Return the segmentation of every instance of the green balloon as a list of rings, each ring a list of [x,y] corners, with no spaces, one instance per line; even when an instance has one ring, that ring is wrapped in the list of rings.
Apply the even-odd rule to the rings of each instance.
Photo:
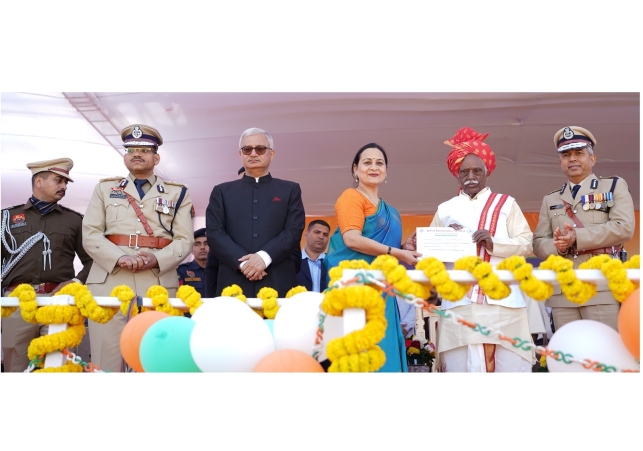
[[[145,372],[202,372],[192,358],[190,347],[190,339],[195,323],[189,318],[181,316],[173,316],[159,320],[150,326],[142,338],[139,349],[139,355],[142,366]]]

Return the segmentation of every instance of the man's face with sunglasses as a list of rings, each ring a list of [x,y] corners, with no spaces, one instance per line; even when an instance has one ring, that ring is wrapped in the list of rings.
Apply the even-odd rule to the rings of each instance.
[[[246,168],[246,174],[253,177],[260,177],[269,173],[269,166],[274,154],[274,150],[270,148],[268,140],[264,134],[249,135],[242,139],[240,153],[244,167]]]

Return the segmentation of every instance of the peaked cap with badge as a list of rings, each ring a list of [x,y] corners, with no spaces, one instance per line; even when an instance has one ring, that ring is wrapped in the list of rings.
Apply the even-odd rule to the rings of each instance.
[[[600,177],[592,173],[577,186],[576,190],[572,191],[572,183],[567,179],[562,186],[544,196],[533,240],[534,254],[544,260],[550,255],[561,255],[574,262],[574,268],[596,255],[608,255],[615,258],[619,257],[624,244],[632,238],[635,225],[634,206],[626,181],[618,176]],[[554,144],[559,154],[571,149],[594,148],[597,142],[593,134],[587,129],[577,126],[566,126],[554,133]],[[569,224],[574,229],[576,236],[575,245],[568,249],[565,254],[561,254],[555,246],[553,236],[556,229],[564,230],[564,224]],[[597,305],[617,305],[616,301],[605,284],[598,284],[598,293],[581,307]],[[580,306],[569,301],[560,293],[560,288],[556,285],[554,294],[547,302],[551,308],[579,308]],[[556,328],[560,328],[563,324],[555,324]]]
[[[123,141],[123,147],[148,146],[155,147],[156,149],[163,144],[163,140],[159,132],[155,128],[141,124],[137,124],[133,125],[130,125],[121,130],[121,138]]]
[[[30,169],[33,176],[41,172],[51,172],[63,176],[71,182],[73,182],[69,174],[74,164],[72,160],[68,158],[61,158],[52,160],[33,162],[26,165],[28,169]]]

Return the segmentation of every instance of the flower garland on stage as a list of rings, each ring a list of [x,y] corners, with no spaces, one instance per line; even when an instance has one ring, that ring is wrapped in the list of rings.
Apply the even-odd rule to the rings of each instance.
[[[600,269],[608,281],[608,285],[614,297],[617,301],[622,302],[636,289],[636,285],[627,278],[626,265],[618,259],[615,259],[607,255],[599,255],[591,258],[587,261],[579,265],[579,269]],[[638,266],[641,258],[637,258],[632,264]]]
[[[234,284],[232,285],[227,287],[222,290],[221,296],[230,297],[234,297],[240,300],[245,303],[246,303],[247,299],[242,290],[238,285]]]
[[[479,256],[468,256],[457,260],[454,265],[454,270],[465,270],[470,272],[476,279],[483,293],[491,299],[498,300],[506,298],[511,292],[510,288],[505,284],[501,282],[495,273],[491,264],[482,260]]]
[[[74,282],[64,286],[61,290],[58,291],[57,295],[70,295],[74,297],[75,304],[79,309],[81,314],[85,317],[97,323],[104,324],[111,320],[118,311],[118,308],[108,308],[99,306],[96,302],[92,294],[86,286],[78,282]]]
[[[437,292],[443,299],[454,302],[458,301],[464,297],[468,291],[469,286],[455,282],[451,280],[444,264],[444,263],[434,257],[427,257],[418,262],[416,269],[424,272],[425,276],[429,279],[431,284],[435,287]]]
[[[529,297],[538,301],[544,301],[550,298],[554,291],[553,285],[544,282],[534,277],[532,273],[533,265],[526,262],[525,258],[521,256],[511,256],[501,261],[497,266],[497,270],[507,270],[511,271],[514,277],[519,283],[520,289]]]
[[[110,296],[118,298],[121,303],[120,310],[123,316],[132,318],[138,314],[138,309],[136,305],[129,305],[136,302],[136,294],[131,288],[126,285],[118,285],[111,290]],[[150,310],[148,309],[141,309],[141,311]]]
[[[411,295],[416,298],[425,299],[429,297],[430,293],[430,287],[414,282],[408,275],[406,269],[403,265],[399,264],[397,258],[390,255],[379,255],[370,265],[370,269],[377,270],[381,270],[387,282],[395,287],[398,291],[407,295]]]
[[[376,371],[382,367],[386,360],[385,354],[377,344],[383,339],[386,331],[387,323],[385,316],[385,302],[380,292],[371,286],[363,285],[354,285],[340,288],[334,286],[326,291],[321,306],[322,310],[331,315],[342,316],[344,308],[360,308],[365,309],[366,323],[363,329],[354,331],[343,337],[334,339],[328,343],[326,350],[327,356],[331,363],[328,372],[371,372]]]
[[[257,294],[257,298],[261,299],[262,303],[263,315],[268,319],[274,319],[279,309],[279,306],[277,300],[278,296],[278,292],[272,288],[268,287],[262,287]]]
[[[165,312],[171,316],[185,316],[183,311],[172,306],[169,301],[169,294],[167,289],[159,285],[153,285],[148,289],[146,297],[151,298],[154,309],[157,311]]]
[[[553,270],[556,274],[556,278],[559,283],[563,295],[571,302],[581,305],[585,303],[596,294],[596,285],[580,281],[576,276],[573,267],[573,262],[561,256],[554,255],[550,255],[547,259],[539,265],[539,269],[548,270]]]
[[[189,285],[182,285],[177,291],[176,296],[184,302],[188,308],[191,315],[194,315],[195,311],[203,304],[200,293],[193,287]]]

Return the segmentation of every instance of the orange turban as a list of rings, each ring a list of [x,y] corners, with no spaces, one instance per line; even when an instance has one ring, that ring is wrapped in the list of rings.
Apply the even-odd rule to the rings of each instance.
[[[462,162],[467,155],[474,154],[482,159],[487,169],[487,175],[490,175],[496,167],[496,161],[495,154],[487,144],[483,142],[490,133],[482,134],[468,127],[463,127],[457,131],[455,135],[449,140],[443,143],[453,147],[447,158],[447,165],[450,172],[457,178]]]

